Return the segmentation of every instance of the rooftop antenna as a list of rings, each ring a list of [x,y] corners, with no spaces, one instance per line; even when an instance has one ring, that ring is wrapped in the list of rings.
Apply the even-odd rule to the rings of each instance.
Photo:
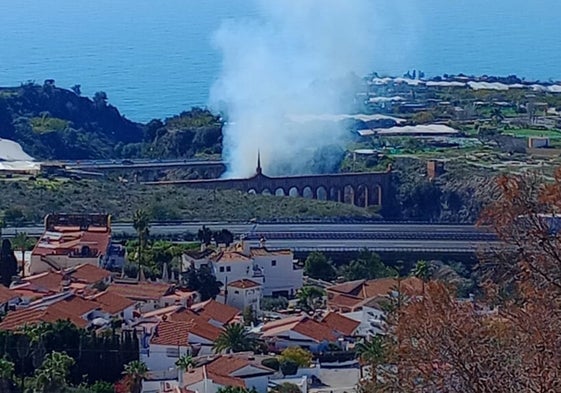
[[[257,163],[256,174],[259,175],[261,175],[262,174],[262,170],[260,156],[260,151],[258,148]]]

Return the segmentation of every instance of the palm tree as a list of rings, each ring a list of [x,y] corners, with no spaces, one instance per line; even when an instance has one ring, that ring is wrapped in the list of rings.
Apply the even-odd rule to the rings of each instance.
[[[376,368],[384,363],[386,358],[387,352],[385,337],[380,335],[375,335],[370,340],[361,342],[356,345],[356,352],[358,356],[361,361],[361,365],[360,370],[362,376],[363,373],[363,367],[365,364],[370,366],[371,373],[375,372]]]
[[[299,290],[297,294],[298,302],[299,307],[307,311],[315,311],[315,310],[319,304],[317,303],[322,303],[325,292],[320,288],[313,286],[304,286]]]
[[[25,278],[25,253],[29,247],[30,247],[34,244],[26,232],[18,232],[12,240],[12,244],[14,248],[20,251],[22,256],[21,267],[21,276]]]
[[[246,330],[242,324],[234,323],[235,324],[228,325],[216,340],[213,347],[216,354],[224,351],[233,352],[240,352],[252,350],[254,347],[254,340]]]
[[[149,224],[150,218],[147,212],[141,209],[135,211],[133,218],[133,226],[137,233],[138,239],[138,259],[139,281],[141,276],[140,271],[142,268],[142,253],[145,246],[145,243],[149,233]]]
[[[35,387],[37,391],[48,393],[62,392],[67,383],[66,379],[70,371],[70,367],[75,363],[74,359],[63,352],[58,352],[54,351],[45,357],[45,359],[39,368],[35,371]]]
[[[419,260],[416,264],[416,265],[412,272],[412,275],[422,280],[422,291],[424,295],[425,289],[425,284],[430,278],[430,267],[428,262],[423,260]]]
[[[192,356],[190,355],[182,355],[175,363],[175,364],[178,368],[179,369],[184,372],[189,370],[193,367],[195,366],[195,362]]]
[[[130,390],[131,393],[140,393],[142,390],[142,383],[143,379],[147,376],[148,369],[145,363],[137,360],[132,361],[125,365],[123,373],[129,378],[131,383]]]
[[[0,358],[0,391],[9,393],[13,391],[14,383],[13,376],[14,378],[15,364],[9,361],[4,358]]]

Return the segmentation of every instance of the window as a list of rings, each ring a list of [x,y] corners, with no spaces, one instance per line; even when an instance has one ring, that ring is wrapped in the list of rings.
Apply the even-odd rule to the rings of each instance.
[[[239,291],[237,290],[234,291],[235,294],[239,294]]]
[[[169,347],[167,348],[166,349],[166,356],[170,358],[179,358],[179,348],[177,347]]]
[[[273,267],[277,265],[277,261],[276,260],[272,260],[271,262],[271,266],[273,266]]]
[[[220,272],[224,272],[224,268],[222,265],[219,269]]]
[[[227,272],[231,272],[231,267],[229,266],[227,266],[226,269]]]

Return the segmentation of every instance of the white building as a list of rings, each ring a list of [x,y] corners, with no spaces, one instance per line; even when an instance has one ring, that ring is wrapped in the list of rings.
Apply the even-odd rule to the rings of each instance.
[[[262,269],[265,276],[265,280],[263,286],[263,296],[277,296],[292,297],[303,285],[303,269],[296,266],[297,260],[294,259],[294,253],[290,250],[269,250],[264,247],[252,248],[249,251],[253,262]]]
[[[227,283],[225,292],[217,297],[217,301],[228,305],[234,307],[239,310],[243,311],[250,307],[255,313],[259,314],[261,310],[260,307],[260,303],[262,295],[262,284],[248,279],[243,279]]]
[[[252,359],[252,355],[242,354],[232,354],[219,356],[200,366],[183,374],[181,386],[189,390],[201,393],[215,393],[222,387],[230,386],[250,389],[254,388],[259,393],[266,393],[270,376],[274,375],[274,370],[268,369]]]
[[[194,253],[184,253],[183,258],[183,267],[191,266],[198,268],[204,264],[209,265],[219,281],[225,284],[241,280],[250,280],[262,285],[262,296],[277,296],[292,297],[303,284],[303,270],[297,267],[292,250],[269,250],[264,247],[250,248],[248,244],[243,241],[230,248],[214,252],[206,251]]]
[[[50,214],[45,219],[45,231],[33,249],[29,266],[29,274],[35,274],[51,270],[61,270],[71,268],[78,265],[87,264],[98,266],[108,251],[111,240],[110,216],[101,214],[79,215]]]

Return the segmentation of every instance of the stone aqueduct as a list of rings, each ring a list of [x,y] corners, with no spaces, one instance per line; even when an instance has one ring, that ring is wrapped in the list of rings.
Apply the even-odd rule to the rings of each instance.
[[[210,189],[234,189],[250,193],[270,195],[288,195],[314,199],[336,201],[351,204],[362,207],[381,206],[384,201],[389,200],[391,189],[390,185],[392,175],[390,170],[383,172],[359,173],[342,173],[334,174],[270,177],[263,174],[260,164],[258,163],[256,174],[250,178],[238,179],[211,179],[153,182],[145,184],[181,184],[195,188]]]

